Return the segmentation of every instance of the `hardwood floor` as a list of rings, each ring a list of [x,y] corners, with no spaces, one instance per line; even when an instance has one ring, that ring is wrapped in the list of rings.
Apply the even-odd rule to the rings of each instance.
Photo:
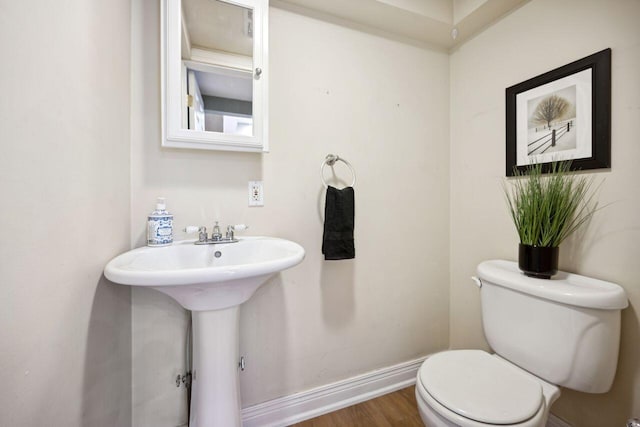
[[[412,386],[350,407],[349,407],[312,419],[295,424],[290,427],[424,427],[419,415],[414,391],[416,387]]]

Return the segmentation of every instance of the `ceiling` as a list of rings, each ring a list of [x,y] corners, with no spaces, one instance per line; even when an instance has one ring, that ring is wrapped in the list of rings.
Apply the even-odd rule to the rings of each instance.
[[[458,46],[530,0],[271,0],[269,5],[343,24],[352,24],[360,29],[369,30],[386,35],[393,36],[440,49],[449,50]]]
[[[253,52],[252,24],[253,16],[250,9],[217,0],[182,0],[183,21],[186,27],[191,46],[207,50],[212,50],[228,52],[251,57]]]

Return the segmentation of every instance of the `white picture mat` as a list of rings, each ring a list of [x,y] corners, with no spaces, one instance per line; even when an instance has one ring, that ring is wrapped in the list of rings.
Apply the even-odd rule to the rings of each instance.
[[[580,159],[592,157],[592,69],[590,68],[520,93],[516,95],[516,166],[525,166],[530,164],[545,163],[554,161]],[[576,85],[576,119],[577,145],[575,149],[535,155],[527,155],[528,118],[529,114],[527,108],[529,100],[554,93],[572,85]]]

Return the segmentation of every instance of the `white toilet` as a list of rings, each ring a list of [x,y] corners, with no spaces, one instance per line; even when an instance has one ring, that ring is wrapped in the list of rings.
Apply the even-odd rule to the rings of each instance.
[[[417,375],[416,395],[421,418],[428,427],[480,427],[495,426],[540,427],[546,424],[550,407],[560,394],[559,386],[589,393],[603,393],[609,390],[613,381],[617,365],[620,331],[620,313],[628,304],[624,290],[616,284],[572,274],[559,272],[552,280],[535,279],[523,275],[514,262],[494,260],[481,263],[477,270],[480,290],[484,331],[488,342],[496,354],[490,354],[480,350],[452,350],[434,354],[423,363]]]

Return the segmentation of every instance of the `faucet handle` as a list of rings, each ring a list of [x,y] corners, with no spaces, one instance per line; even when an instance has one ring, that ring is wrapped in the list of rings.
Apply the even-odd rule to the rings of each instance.
[[[203,242],[207,241],[207,232],[206,227],[202,226],[186,226],[183,230],[184,232],[188,234],[192,234],[197,232],[200,235],[198,241]]]
[[[226,239],[230,240],[234,240],[234,231],[240,231],[245,230],[249,227],[248,226],[244,224],[238,224],[234,225],[230,225],[227,227],[226,234]]]

